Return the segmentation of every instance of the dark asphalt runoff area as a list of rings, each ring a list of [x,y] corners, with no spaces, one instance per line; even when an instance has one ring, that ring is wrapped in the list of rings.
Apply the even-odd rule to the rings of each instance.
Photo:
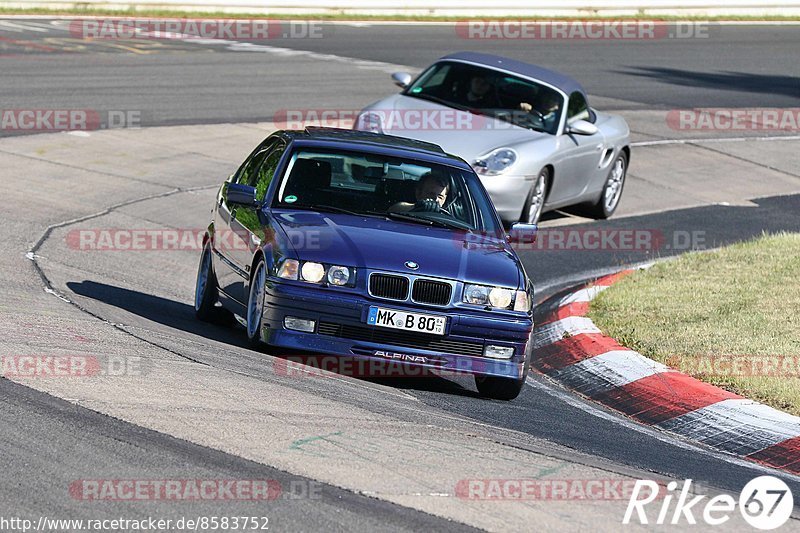
[[[478,40],[460,39],[452,25],[321,25],[323,39],[270,39],[252,44],[363,60],[367,69],[375,61],[420,69],[440,56],[459,50],[482,50],[557,69],[579,78],[590,94],[619,101],[619,109],[646,110],[699,107],[797,107],[800,100],[800,64],[796,59],[800,36],[797,25],[718,25],[709,23],[702,38],[593,42]],[[270,121],[277,110],[349,105],[355,110],[392,91],[390,83],[369,85],[322,79],[311,69],[293,73],[269,63],[269,52],[246,52],[195,43],[167,43],[147,49],[127,42],[134,51],[104,45],[75,43],[63,25],[44,31],[7,31],[0,24],[0,92],[4,109],[48,108],[140,111],[142,127]],[[46,515],[79,518],[142,514],[142,508],[119,502],[77,506],[65,487],[92,468],[98,478],[129,469],[131,477],[276,479],[286,486],[312,483],[307,479],[101,415],[0,378],[0,446],[5,450],[0,461],[0,515]],[[388,382],[428,406],[456,416],[516,432],[635,469],[698,482],[734,492],[763,471],[749,464],[735,463],[713,453],[696,453],[688,446],[645,429],[637,430],[621,423],[618,416],[581,399],[563,400],[571,393],[534,374],[518,399],[506,404],[479,399],[469,379]],[[528,271],[536,283],[538,303],[576,282],[619,268],[694,250],[708,249],[758,236],[763,232],[800,231],[800,195],[760,198],[751,206],[712,205],[566,226],[571,230],[649,230],[656,244],[641,250],[519,250]],[[371,497],[324,485],[319,499],[283,498],[256,509],[253,503],[225,504],[225,515],[266,513],[277,530],[465,530],[465,526]],[[198,332],[189,306],[134,288],[99,284],[71,285],[73,292],[139,316],[139,328],[153,323],[172,328],[177,339],[209,339],[244,347],[242,332],[217,327]],[[213,503],[177,506],[153,502],[148,512],[166,518],[189,514],[210,515],[217,511]],[[242,367],[221,352],[204,363],[238,372]],[[787,479],[795,495],[800,495],[800,481]],[[36,18],[37,27],[45,29],[48,21]]]
[[[362,27],[321,24],[317,38],[278,38],[244,43],[402,65],[420,70],[436,59],[454,51],[475,50],[499,54],[562,71],[579,79],[590,95],[621,100],[619,108],[668,109],[702,107],[796,107],[800,96],[800,65],[792,59],[800,47],[800,32],[795,25],[701,25],[686,38],[618,41],[463,39],[452,25],[369,25]],[[308,72],[303,75],[304,83],[288,91],[283,82],[288,74],[270,64],[270,53],[231,51],[243,49],[218,45],[141,39],[129,41],[99,40],[89,43],[76,39],[64,24],[44,32],[20,30],[19,34],[0,29],[0,55],[3,67],[3,106],[7,108],[56,107],[103,110],[135,110],[141,112],[142,126],[266,121],[280,109],[322,109],[345,100],[356,110],[393,90],[390,80],[378,88],[367,88]]]

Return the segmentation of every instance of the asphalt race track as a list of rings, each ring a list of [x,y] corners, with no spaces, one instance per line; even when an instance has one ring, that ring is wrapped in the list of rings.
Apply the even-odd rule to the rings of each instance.
[[[598,108],[622,113],[631,124],[634,147],[628,185],[617,217],[596,223],[569,212],[550,214],[542,227],[577,232],[646,232],[656,243],[642,249],[520,249],[528,271],[535,280],[539,302],[574,283],[631,265],[692,250],[707,249],[776,231],[800,231],[800,153],[796,131],[742,132],[673,131],[663,119],[669,110],[689,108],[800,107],[800,67],[795,58],[800,36],[796,25],[708,25],[706,38],[600,42],[464,40],[448,25],[324,24],[319,39],[276,39],[243,43],[155,42],[91,42],[76,40],[62,21],[38,18],[0,20],[0,91],[3,109],[84,109],[138,113],[140,126],[75,134],[0,130],[4,230],[0,269],[3,292],[0,355],[88,354],[101,360],[136,360],[142,371],[84,379],[0,379],[0,448],[0,516],[83,518],[266,515],[272,530],[506,530],[518,528],[618,531],[626,502],[501,502],[468,500],[457,495],[460,480],[510,478],[694,480],[703,491],[737,493],[748,480],[771,470],[693,445],[638,425],[577,396],[541,376],[531,375],[521,397],[509,403],[480,400],[470,379],[363,379],[288,375],[279,358],[246,349],[242,328],[204,325],[194,319],[191,305],[198,251],[88,252],[74,247],[74,230],[114,228],[203,228],[217,186],[270,130],[276,113],[290,109],[356,110],[394,90],[386,74],[399,69],[418,70],[445,53],[465,49],[489,51],[563,70],[581,80]],[[86,479],[269,479],[279,481],[284,493],[274,501],[94,502],[75,497],[69,486]],[[800,495],[800,478],[781,474],[796,495]],[[798,502],[794,518],[785,528],[800,530]]]

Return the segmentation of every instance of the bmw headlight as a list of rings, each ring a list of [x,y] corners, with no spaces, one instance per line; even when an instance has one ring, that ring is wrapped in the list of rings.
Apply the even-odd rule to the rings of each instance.
[[[355,281],[354,277],[355,273],[355,269],[351,267],[334,265],[329,265],[311,261],[300,261],[293,259],[285,259],[280,264],[276,273],[279,278],[290,280],[297,280],[312,283],[320,283],[327,280],[328,284],[335,286],[342,287],[346,286],[350,287],[354,286]]]
[[[480,175],[496,175],[501,174],[510,168],[517,160],[517,153],[513,150],[509,148],[499,148],[481,157],[477,158],[473,166],[476,173]]]
[[[530,312],[530,298],[527,292],[523,290],[516,290],[500,287],[495,287],[473,284],[469,284],[465,286],[463,298],[463,302],[474,305],[487,306],[496,309],[512,309],[515,311]]]
[[[323,280],[325,273],[325,268],[322,264],[314,262],[304,262],[301,269],[302,280],[313,283],[317,283]]]
[[[284,279],[293,280],[298,280],[299,261],[292,259],[285,259],[281,264],[277,272],[277,276]]]
[[[346,285],[350,278],[350,270],[348,267],[338,266],[331,266],[328,271],[327,276],[328,282],[333,285],[342,286]]]
[[[504,309],[509,307],[511,305],[513,293],[510,289],[499,288],[495,287],[495,288],[490,289],[488,296],[489,302],[492,307]]]
[[[376,133],[384,133],[381,116],[377,113],[368,111],[359,115],[354,126],[354,129],[362,131],[366,131]]]

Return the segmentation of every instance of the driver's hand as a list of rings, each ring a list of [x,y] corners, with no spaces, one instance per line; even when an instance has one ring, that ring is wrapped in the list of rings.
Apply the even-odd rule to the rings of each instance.
[[[421,200],[415,203],[412,211],[423,212],[438,212],[440,209],[440,205],[436,200],[430,199],[424,199],[426,200]]]
[[[529,112],[532,110],[532,105],[529,103],[525,102],[521,102],[519,105],[519,107],[522,111]]]

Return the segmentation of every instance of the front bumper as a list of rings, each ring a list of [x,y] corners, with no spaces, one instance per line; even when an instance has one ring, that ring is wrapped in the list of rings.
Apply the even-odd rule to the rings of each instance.
[[[353,357],[414,367],[444,373],[450,372],[487,375],[519,379],[524,376],[525,361],[530,358],[532,325],[532,319],[487,316],[489,312],[455,309],[440,309],[423,306],[418,307],[392,301],[368,298],[360,294],[315,286],[310,287],[271,280],[267,287],[261,327],[262,340],[272,346],[307,352]],[[366,319],[370,305],[405,311],[448,316],[444,336],[432,336],[367,325]],[[283,322],[286,316],[314,320],[316,324],[313,334],[286,329]],[[493,359],[481,355],[486,344],[511,347],[515,350],[510,359]]]
[[[535,176],[502,175],[494,176],[480,176],[481,181],[489,194],[496,209],[502,220],[506,222],[515,222],[519,220],[527,197],[534,184]]]

